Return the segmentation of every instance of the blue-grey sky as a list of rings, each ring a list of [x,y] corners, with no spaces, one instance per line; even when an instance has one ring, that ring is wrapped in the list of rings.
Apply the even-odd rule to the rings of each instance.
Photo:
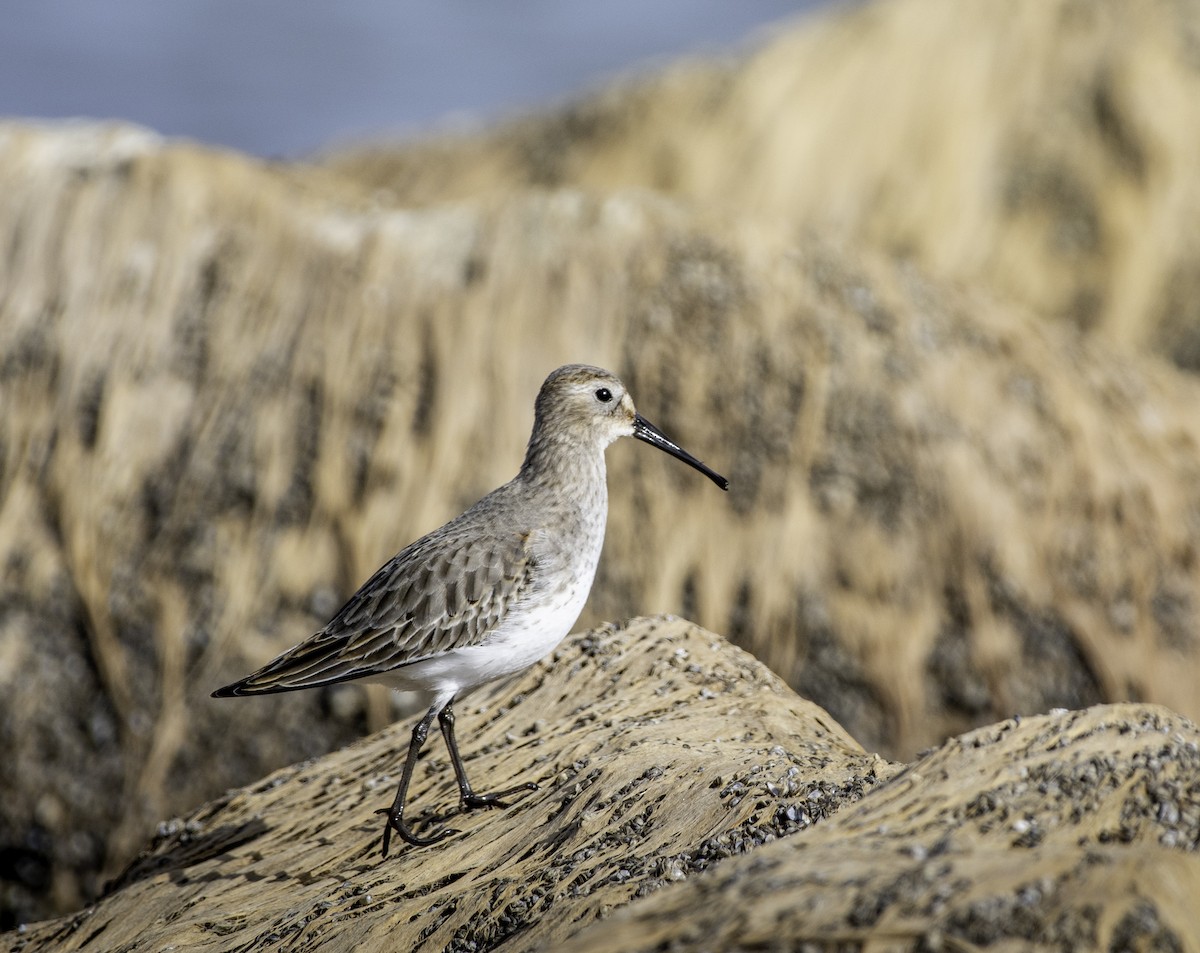
[[[619,73],[664,62],[683,53],[737,49],[767,24],[807,11],[829,0],[372,0],[7,0],[0,37],[0,116],[82,117],[127,119],[163,132],[270,156],[298,156],[332,144],[414,132],[451,119],[488,120],[556,101],[596,86]]]

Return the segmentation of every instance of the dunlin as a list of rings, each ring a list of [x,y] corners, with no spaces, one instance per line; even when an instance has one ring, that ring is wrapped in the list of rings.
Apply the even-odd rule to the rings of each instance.
[[[476,794],[468,780],[455,737],[454,701],[480,685],[524,670],[550,652],[567,635],[586,602],[602,548],[607,512],[605,448],[621,436],[632,436],[672,454],[728,490],[728,481],[679,447],[638,413],[621,380],[603,369],[569,364],[550,373],[536,399],[534,428],[518,476],[481,499],[460,516],[404,548],[369,579],[324,628],[244,679],[213,692],[214,697],[246,696],[324,686],[354,679],[378,681],[398,690],[423,692],[432,704],[414,727],[395,801],[386,813],[381,853],[386,857],[392,831],[414,846],[435,843],[457,832],[447,827],[429,836],[417,836],[404,819],[405,799],[416,761],[435,718],[439,720],[465,809],[504,807],[503,797],[537,787],[531,782],[490,794]]]

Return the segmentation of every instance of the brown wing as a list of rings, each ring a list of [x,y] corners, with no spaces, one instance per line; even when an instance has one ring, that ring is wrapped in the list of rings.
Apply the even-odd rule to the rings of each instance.
[[[527,547],[527,535],[456,534],[452,524],[411,544],[380,568],[348,601],[326,627],[244,679],[213,692],[214,698],[278,692],[309,688],[384,673],[452,648],[478,644],[528,589],[533,566]]]

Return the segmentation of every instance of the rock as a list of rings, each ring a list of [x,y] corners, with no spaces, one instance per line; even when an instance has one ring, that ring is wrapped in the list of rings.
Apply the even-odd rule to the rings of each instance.
[[[0,745],[13,769],[0,773],[0,853],[14,859],[0,888],[0,926],[78,908],[128,862],[158,822],[288,763],[317,756],[391,721],[390,699],[351,688],[282,697],[273,707],[229,706],[207,694],[319,628],[374,567],[514,473],[531,425],[531,395],[556,363],[584,359],[614,368],[629,382],[641,410],[734,481],[727,498],[645,448],[613,447],[609,536],[585,621],[678,611],[747,648],[873,750],[907,761],[920,748],[1005,716],[1135,698],[1200,716],[1199,397],[1196,381],[1155,360],[1121,355],[997,299],[942,284],[880,255],[642,191],[534,190],[422,208],[397,208],[388,196],[321,168],[264,164],[112,125],[0,125],[0,405]]]
[[[138,857],[95,907],[6,936],[14,953],[49,950],[278,949],[491,949],[504,942],[552,948],[599,916],[733,855],[813,824],[894,772],[897,767],[863,751],[825,712],[796,696],[751,656],[689,623],[665,617],[598,629],[569,639],[554,655],[511,686],[469,698],[459,709],[459,736],[468,772],[480,790],[533,779],[541,786],[506,809],[456,816],[457,787],[439,738],[419,766],[410,795],[413,817],[452,823],[464,832],[432,848],[395,847],[387,861],[379,858],[381,819],[373,812],[391,803],[411,726],[399,724],[325,758],[287,768],[162,827],[155,845]],[[256,699],[239,705],[274,707],[274,699]]]
[[[945,282],[983,287],[1050,320],[1098,335],[1120,347],[1151,350],[1194,372],[1200,369],[1200,246],[1194,223],[1200,216],[1200,185],[1191,172],[1197,158],[1193,131],[1200,123],[1200,72],[1196,69],[1200,8],[1197,0],[1012,0],[1001,8],[921,0],[831,5],[822,13],[780,27],[741,55],[687,61],[656,76],[637,76],[562,107],[478,133],[349,150],[326,157],[329,168],[388,192],[402,205],[429,204],[534,188],[651,189],[698,206],[728,209],[738,221],[776,222],[903,256]]]
[[[954,738],[814,828],[757,849],[688,882],[631,905],[559,948],[566,953],[598,953],[602,951],[800,949],[806,944],[921,949],[1021,948],[1027,950],[1100,949],[1194,949],[1200,941],[1200,854],[1200,734],[1192,723],[1161,707],[1117,705],[1009,721]]]
[[[719,637],[681,620],[660,617],[571,637],[554,656],[509,687],[481,695],[459,714],[468,769],[482,787],[535,778],[542,787],[502,811],[456,816],[454,775],[442,750],[422,761],[412,795],[416,815],[461,826],[463,833],[432,848],[403,848],[387,860],[378,858],[379,819],[371,812],[389,802],[409,726],[398,725],[318,761],[292,766],[169,824],[100,901],[82,912],[5,935],[10,951],[302,949],[309,950],[732,950],[826,944],[956,949],[1005,941],[1034,949],[1121,948],[1144,943],[1185,950],[1200,941],[1200,916],[1192,903],[1200,878],[1200,732],[1187,720],[1153,705],[1116,705],[1004,722],[963,735],[903,767],[863,752],[825,712],[797,697],[763,666]]]

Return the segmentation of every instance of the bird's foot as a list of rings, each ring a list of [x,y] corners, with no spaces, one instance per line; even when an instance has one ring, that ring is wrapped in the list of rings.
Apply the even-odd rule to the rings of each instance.
[[[382,839],[382,857],[386,859],[389,848],[391,835],[393,830],[406,842],[415,846],[427,846],[435,844],[449,837],[459,833],[458,829],[445,828],[427,837],[422,837],[414,833],[404,820],[403,813],[386,809],[379,809],[376,813],[386,815],[386,822]]]
[[[473,793],[467,794],[462,797],[463,806],[469,810],[483,808],[505,808],[510,805],[501,799],[520,792],[529,792],[538,790],[538,784],[531,782],[527,782],[508,789],[488,794],[477,794]]]

